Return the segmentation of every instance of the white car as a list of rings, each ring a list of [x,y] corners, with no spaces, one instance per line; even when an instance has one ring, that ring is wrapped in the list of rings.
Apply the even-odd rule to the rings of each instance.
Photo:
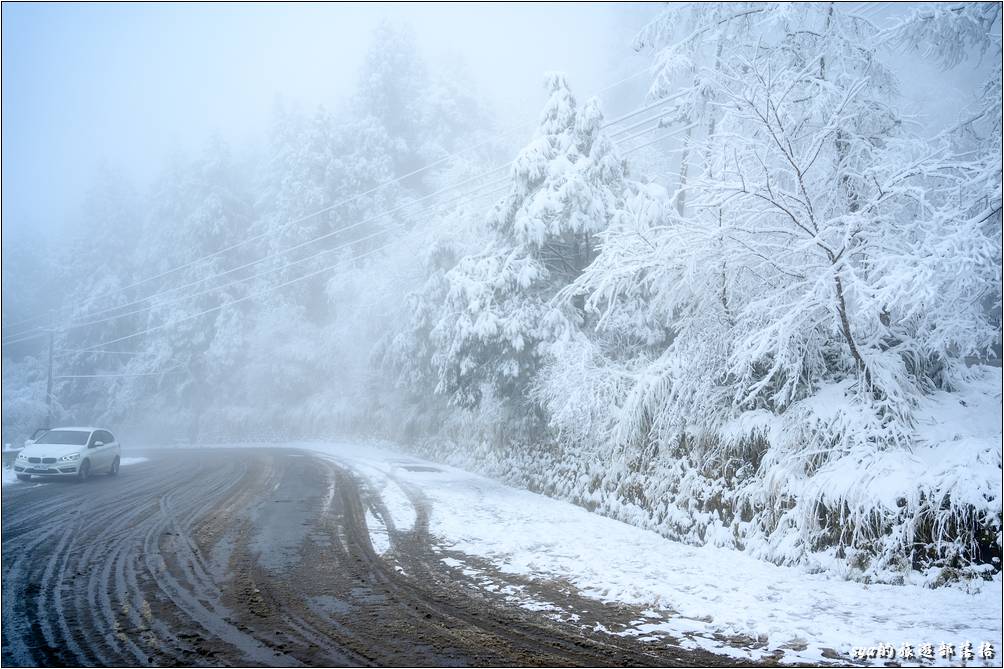
[[[109,430],[92,427],[61,427],[50,429],[38,436],[19,453],[13,466],[18,480],[30,480],[32,475],[74,477],[84,481],[92,474],[102,472],[114,475],[119,472],[121,449],[117,440]]]

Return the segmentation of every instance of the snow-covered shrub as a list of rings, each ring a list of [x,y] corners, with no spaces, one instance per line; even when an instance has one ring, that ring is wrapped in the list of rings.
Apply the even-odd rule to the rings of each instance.
[[[37,429],[45,426],[47,416],[46,389],[46,370],[39,358],[27,357],[17,363],[5,362],[3,368],[3,419],[2,432],[4,443],[19,445]],[[62,412],[57,403],[53,410],[58,418]]]

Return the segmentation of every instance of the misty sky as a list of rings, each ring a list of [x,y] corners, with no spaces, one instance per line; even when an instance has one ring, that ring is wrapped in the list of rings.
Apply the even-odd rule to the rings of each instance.
[[[644,66],[647,60],[630,50],[630,36],[654,14],[658,6],[614,5],[460,5],[86,4],[4,4],[3,9],[3,226],[59,227],[60,217],[72,215],[100,163],[124,170],[141,184],[155,175],[173,151],[194,149],[214,131],[239,146],[262,138],[277,99],[309,109],[319,104],[333,105],[351,89],[376,23],[386,17],[411,25],[431,68],[444,61],[461,62],[491,104],[511,112],[523,102],[531,119],[542,97],[542,72],[551,69],[564,70],[583,95]]]
[[[3,225],[8,249],[20,246],[24,232],[54,231],[74,216],[99,164],[127,174],[140,188],[154,177],[173,153],[191,151],[216,132],[239,149],[261,142],[277,99],[304,108],[335,104],[351,90],[375,24],[386,17],[411,25],[431,68],[461,62],[500,121],[535,118],[542,95],[542,72],[563,69],[578,95],[585,96],[646,66],[651,59],[630,49],[631,36],[660,9],[658,5],[604,4],[425,4],[421,5],[251,4],[23,4],[3,4]],[[917,68],[913,58],[905,58],[905,94],[917,100],[918,114],[936,119],[957,112],[962,91],[979,77],[976,72],[954,71],[951,81],[931,68]],[[604,96],[608,113],[639,102],[647,82],[642,76]],[[862,9],[878,22],[903,9],[874,5]]]

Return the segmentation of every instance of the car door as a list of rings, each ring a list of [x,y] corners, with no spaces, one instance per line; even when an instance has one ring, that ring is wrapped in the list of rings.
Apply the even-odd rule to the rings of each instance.
[[[94,472],[106,469],[110,464],[110,460],[108,457],[109,447],[106,441],[106,432],[101,430],[95,430],[90,437],[88,444],[88,455],[91,465],[91,471]],[[103,442],[99,447],[98,442]]]
[[[115,436],[110,432],[104,431],[106,438],[106,444],[108,456],[107,457],[107,466],[110,467],[115,458],[120,455],[120,445]]]

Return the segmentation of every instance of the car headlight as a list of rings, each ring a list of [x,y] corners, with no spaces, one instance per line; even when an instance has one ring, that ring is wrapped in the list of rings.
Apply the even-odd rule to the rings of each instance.
[[[27,456],[26,456],[22,453],[18,453],[16,460],[27,460]]]
[[[58,459],[62,462],[73,461],[80,459],[80,452],[76,453],[72,453],[61,457]]]

